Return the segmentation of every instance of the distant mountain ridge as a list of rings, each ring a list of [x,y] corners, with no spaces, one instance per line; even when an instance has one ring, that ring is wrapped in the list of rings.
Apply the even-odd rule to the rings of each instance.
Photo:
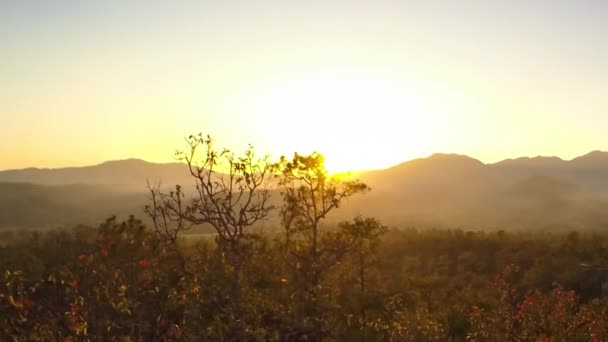
[[[595,151],[571,160],[565,160],[555,157],[516,158],[488,164],[464,155],[452,154],[437,154],[408,161],[386,169],[354,172],[353,176],[368,184],[373,189],[368,195],[352,197],[335,215],[334,219],[347,219],[357,214],[376,217],[390,225],[432,227],[465,227],[479,229],[566,229],[574,228],[608,229],[608,152]],[[106,210],[109,215],[135,210],[133,214],[141,216],[146,199],[143,195],[147,190],[146,182],[162,182],[166,187],[181,183],[186,190],[193,181],[185,165],[178,163],[157,164],[135,159],[107,162],[94,166],[53,169],[28,169],[0,171],[0,213],[0,227],[15,225],[15,211],[25,213],[30,206],[37,220],[18,221],[53,224],[61,217],[83,218],[74,212],[93,213],[97,219]],[[17,183],[29,183],[20,187],[10,186]]]
[[[33,167],[21,169],[4,170],[0,171],[0,182],[21,182],[48,185],[86,184],[95,185],[103,185],[117,187],[126,186],[131,190],[144,186],[147,180],[156,181],[160,180],[168,184],[179,184],[190,181],[190,177],[184,164],[179,162],[167,163],[154,163],[134,158],[130,159],[107,161],[97,165],[78,167],[52,168],[39,168]],[[354,171],[355,174],[366,175],[366,178],[375,175],[398,175],[402,176],[412,173],[435,171],[443,171],[446,167],[451,172],[463,172],[480,170],[485,167],[512,171],[523,170],[539,172],[554,172],[565,167],[572,170],[594,170],[601,171],[608,170],[608,152],[594,151],[567,161],[557,157],[523,157],[485,164],[478,160],[465,155],[437,153],[425,158],[413,159],[385,169],[362,171]]]
[[[108,186],[115,190],[128,191],[145,191],[148,179],[152,183],[160,181],[167,184],[187,184],[191,182],[191,178],[184,164],[180,163],[153,163],[138,159],[127,159],[125,160],[108,161],[98,165],[78,167],[57,168],[53,169],[45,168],[28,168],[24,169],[0,171],[0,182],[15,182],[45,185],[66,185],[75,184]]]
[[[608,152],[595,151],[571,160],[565,160],[555,157],[544,157],[508,159],[497,163],[486,164],[467,156],[452,154],[437,154],[403,163],[388,169],[359,174],[359,178],[375,189],[366,199],[356,199],[356,211],[367,211],[379,217],[386,217],[398,223],[430,226],[517,229],[585,227],[597,229],[608,229]]]

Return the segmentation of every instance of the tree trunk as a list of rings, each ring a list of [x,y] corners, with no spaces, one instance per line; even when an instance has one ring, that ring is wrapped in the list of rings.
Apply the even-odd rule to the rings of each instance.
[[[238,341],[242,341],[246,340],[245,323],[243,319],[242,304],[241,274],[242,268],[242,259],[237,241],[233,240],[228,243],[226,250],[229,265],[232,269],[230,289],[230,309],[233,321],[230,322],[233,340]]]
[[[235,334],[237,341],[244,341],[246,336],[245,335],[245,322],[243,321],[242,302],[242,296],[240,280],[241,267],[241,263],[237,260],[233,266],[233,270],[232,291],[233,309]]]
[[[319,266],[318,253],[318,227],[315,223],[312,228],[313,234],[312,249],[311,253],[312,265],[311,270],[312,274],[311,285],[312,285],[311,294],[313,302],[312,306],[313,320],[313,328],[312,337],[313,341],[322,341],[322,325],[320,308],[318,302],[318,296],[317,289],[320,282]]]
[[[363,253],[359,253],[359,278],[361,294],[361,316],[362,324],[365,328],[366,320],[366,314],[365,305],[364,300],[365,302],[366,289],[365,266],[365,262]]]

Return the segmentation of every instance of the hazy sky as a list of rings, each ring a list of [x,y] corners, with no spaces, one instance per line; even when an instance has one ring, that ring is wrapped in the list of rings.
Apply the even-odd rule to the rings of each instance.
[[[4,0],[0,4],[0,169],[34,166],[52,167],[94,164],[105,160],[135,157],[153,161],[171,161],[173,149],[183,148],[183,136],[200,131],[213,134],[221,145],[241,149],[249,143],[274,155],[316,149],[326,154],[330,168],[376,168],[437,152],[464,153],[488,162],[516,156],[556,155],[566,159],[597,149],[608,149],[608,1],[293,1],[50,1]]]

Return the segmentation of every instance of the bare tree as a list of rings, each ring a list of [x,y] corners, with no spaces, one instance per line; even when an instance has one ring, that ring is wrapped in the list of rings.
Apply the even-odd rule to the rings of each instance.
[[[235,338],[242,340],[245,336],[242,310],[241,281],[241,270],[246,258],[245,254],[252,242],[250,228],[268,217],[273,209],[270,203],[270,181],[273,165],[267,156],[260,158],[256,157],[253,147],[249,146],[242,155],[238,156],[226,149],[219,151],[215,149],[211,137],[198,134],[187,137],[188,151],[176,151],[176,158],[185,163],[195,183],[191,198],[187,199],[180,185],[176,186],[174,191],[164,193],[159,186],[149,186],[152,205],[145,207],[153,222],[155,231],[167,241],[175,245],[179,235],[194,226],[209,225],[217,232],[216,241],[219,253],[226,256],[226,260],[231,269],[232,283],[231,289],[232,313],[235,320],[234,325]]]

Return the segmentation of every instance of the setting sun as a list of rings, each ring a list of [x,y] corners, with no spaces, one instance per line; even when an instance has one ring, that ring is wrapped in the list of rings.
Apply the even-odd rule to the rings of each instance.
[[[263,121],[260,128],[268,138],[269,144],[280,147],[283,153],[291,151],[320,151],[326,156],[326,168],[332,172],[340,172],[387,167],[400,161],[402,151],[398,150],[401,145],[395,143],[396,138],[406,142],[415,150],[416,142],[423,139],[423,132],[429,126],[428,118],[432,114],[421,96],[398,82],[385,78],[366,76],[359,77],[350,75],[327,73],[286,80],[276,80],[270,81],[248,92],[250,100],[243,102],[247,108]]]

